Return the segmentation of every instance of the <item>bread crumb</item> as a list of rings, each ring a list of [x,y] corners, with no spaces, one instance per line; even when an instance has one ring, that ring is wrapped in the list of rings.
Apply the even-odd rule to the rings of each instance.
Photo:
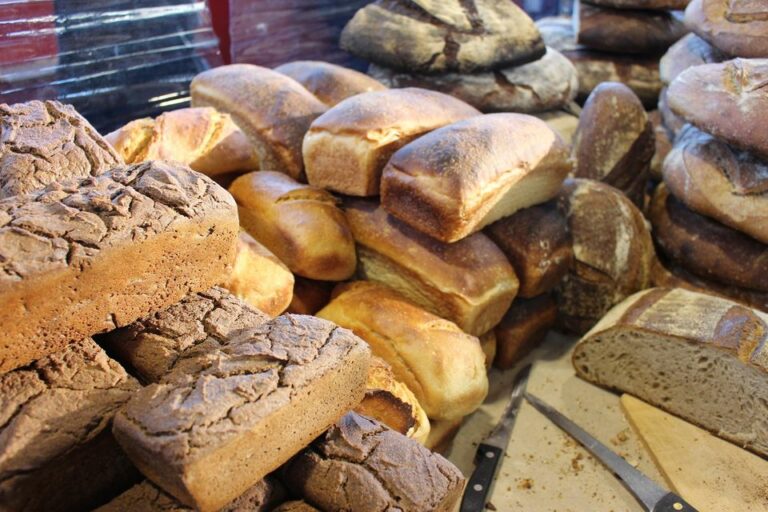
[[[571,466],[574,471],[575,474],[579,474],[583,468],[583,463],[581,463],[581,461],[584,457],[583,458],[583,454],[579,453],[571,460]]]
[[[518,488],[524,490],[530,490],[533,488],[534,484],[534,480],[529,478],[525,478],[523,479],[519,479],[518,482]]]
[[[629,436],[627,432],[627,429],[625,429],[621,431],[613,438],[609,441],[615,446],[617,446],[626,442],[629,440]]]

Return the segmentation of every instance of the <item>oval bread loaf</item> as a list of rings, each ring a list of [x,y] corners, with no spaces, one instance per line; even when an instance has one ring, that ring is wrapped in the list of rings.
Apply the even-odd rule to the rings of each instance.
[[[331,107],[352,96],[366,92],[385,90],[386,86],[374,79],[358,71],[323,61],[293,61],[273,68],[278,72],[293,78],[324,103]]]

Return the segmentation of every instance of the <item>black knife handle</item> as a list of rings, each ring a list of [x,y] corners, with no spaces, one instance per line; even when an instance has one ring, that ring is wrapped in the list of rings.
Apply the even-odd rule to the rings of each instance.
[[[671,492],[656,503],[651,512],[699,512],[694,507],[689,504],[679,496]]]
[[[499,448],[481,443],[478,447],[475,459],[476,466],[469,480],[465,489],[461,505],[460,512],[479,512],[483,510],[489,495],[494,480],[504,452]]]

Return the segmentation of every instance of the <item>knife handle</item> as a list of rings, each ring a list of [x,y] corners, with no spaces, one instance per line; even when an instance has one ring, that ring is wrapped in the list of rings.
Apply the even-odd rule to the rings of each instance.
[[[670,492],[658,501],[651,512],[699,512],[679,496]]]
[[[466,486],[460,509],[460,512],[478,512],[484,509],[489,494],[504,452],[500,449],[496,447],[481,443],[478,447],[475,459],[476,466]]]

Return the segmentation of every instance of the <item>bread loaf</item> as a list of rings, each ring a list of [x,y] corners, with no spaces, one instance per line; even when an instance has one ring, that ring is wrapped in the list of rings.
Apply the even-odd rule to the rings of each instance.
[[[411,390],[394,376],[392,369],[383,359],[374,356],[371,360],[367,378],[365,395],[362,402],[353,409],[358,413],[380,422],[393,430],[424,444],[429,434],[430,424],[428,417]]]
[[[299,500],[282,503],[279,507],[275,508],[272,512],[320,512],[319,510],[303,501],[297,501]]]
[[[554,327],[557,319],[557,304],[551,294],[545,294],[529,299],[516,299],[511,307],[495,330],[497,342],[497,354],[494,365],[501,370],[511,369],[544,339],[549,330]]]
[[[695,34],[691,33],[682,38],[669,48],[667,52],[661,58],[659,67],[661,79],[665,85],[669,85],[680,73],[691,67],[704,64],[721,62],[729,58],[719,50],[711,45],[706,41]]]
[[[67,180],[99,175],[113,167],[123,164],[120,156],[72,106],[53,101],[32,101],[12,105],[0,104],[0,199],[41,189],[50,184]]]
[[[108,503],[92,512],[193,512],[193,509],[182,504],[147,480],[146,480],[121,494]],[[224,507],[220,512],[270,512],[285,496],[285,491],[275,479],[267,478],[258,482],[242,495]]]
[[[595,50],[618,53],[645,55],[662,53],[688,32],[682,21],[667,11],[653,10],[616,9],[605,7],[597,7],[580,0],[578,10],[578,16],[574,18],[577,42]]]
[[[318,61],[294,61],[278,66],[273,70],[293,78],[324,103],[331,107],[352,96],[366,92],[385,90],[385,86],[376,80],[364,74],[354,70],[326,62]]]
[[[236,257],[232,273],[222,286],[255,308],[273,317],[278,315],[286,310],[292,301],[294,282],[294,276],[286,266],[271,252],[246,232],[241,231],[239,235]]]
[[[157,383],[187,357],[198,355],[228,345],[231,340],[247,330],[267,322],[269,318],[261,312],[254,309],[222,288],[215,287],[206,291],[189,295],[167,308],[153,313],[129,325],[100,336],[97,340],[145,383]]]
[[[630,295],[649,286],[651,266],[655,256],[649,229],[640,211],[618,190],[603,183],[581,179],[566,180],[560,200],[566,214],[573,239],[574,260],[567,274],[555,289],[559,312],[559,324],[566,330],[583,334],[600,319],[611,307]]]
[[[90,339],[86,339],[69,344],[57,353],[39,360],[29,366],[0,376],[0,494],[0,509],[10,512],[74,511],[89,510],[132,485],[140,476],[122,453],[109,431],[113,415],[141,386]]]
[[[671,192],[691,209],[744,233],[768,245],[768,162],[746,151],[739,150],[688,124],[678,136],[671,152],[664,164],[664,179]]]
[[[361,196],[378,195],[382,169],[393,153],[409,142],[425,133],[445,125],[480,114],[477,110],[462,101],[441,93],[419,89],[409,88],[361,94],[333,108],[313,122],[303,142],[303,153],[308,179],[311,184],[348,195]]]
[[[371,512],[385,510],[452,512],[460,499],[464,484],[464,478],[459,470],[443,457],[377,422],[351,412],[345,416],[307,449],[289,463],[283,473],[287,486],[324,510],[348,510],[358,512]]]
[[[551,290],[567,272],[573,260],[572,240],[565,215],[559,209],[555,200],[521,210],[513,215],[502,219],[487,227],[485,231],[504,253],[512,265],[520,281],[519,296],[527,298],[534,297]]]
[[[633,395],[765,457],[768,453],[768,406],[763,399],[768,393],[768,364],[765,351],[765,341],[768,331],[768,315],[721,298],[680,289],[654,288],[632,296],[616,307],[578,343],[573,354],[573,363],[579,376],[596,384]]]
[[[570,169],[566,146],[557,134],[539,119],[523,114],[490,114],[459,122],[434,131],[405,146],[392,157],[383,172],[381,203],[388,212],[420,231],[445,242],[455,242],[520,209],[547,201],[556,195],[560,185]]]
[[[479,337],[480,344],[485,356],[485,365],[487,371],[493,366],[497,351],[497,339],[494,330],[491,330]]]
[[[644,202],[646,185],[650,174],[650,166],[655,147],[655,139],[652,126],[640,100],[626,85],[614,82],[608,82],[599,85],[590,95],[581,114],[571,153],[574,163],[574,176],[602,181],[624,192],[641,209]]]
[[[73,340],[126,325],[149,312],[167,307],[191,292],[203,290],[222,281],[231,273],[238,229],[235,205],[230,195],[209,179],[182,166],[153,162],[112,169],[102,176],[54,185],[38,193],[17,196],[0,201],[0,324],[6,328],[0,347],[0,374],[62,349]]]
[[[335,198],[324,189],[299,183],[282,173],[266,171],[260,171],[240,176],[229,189],[237,202],[241,224],[246,231],[278,257],[292,272],[311,279],[332,280],[343,280],[349,278],[355,270],[356,258],[353,238],[343,212],[337,207]]]
[[[671,135],[669,130],[664,126],[661,114],[659,110],[648,112],[648,117],[654,129],[655,149],[654,155],[651,161],[650,170],[650,177],[657,182],[662,180],[662,172],[664,161],[672,148]]]
[[[685,12],[685,23],[693,31],[727,54],[738,57],[753,58],[763,58],[768,57],[768,11],[763,0],[691,0]]]
[[[229,173],[250,171],[258,169],[259,163],[258,155],[253,144],[249,139],[236,125],[229,114],[223,114],[210,107],[203,108],[189,108],[163,113],[155,119],[145,118],[132,121],[119,129],[108,134],[105,139],[116,148],[126,163],[137,163],[149,160],[167,160],[179,162],[189,165],[192,169],[210,176],[216,176]]]
[[[591,5],[627,9],[637,9],[660,10],[681,10],[685,9],[690,0],[590,0]]]
[[[437,315],[456,323],[464,331],[474,335],[485,333],[498,323],[517,292],[518,281],[514,271],[499,248],[483,234],[478,233],[453,244],[446,244],[421,233],[390,216],[376,203],[359,200],[346,203],[346,214],[357,245],[359,262],[358,273],[364,279],[380,282],[398,291],[412,302]]]
[[[650,210],[650,217],[655,241],[667,258],[679,264],[690,271],[709,280],[714,280],[724,284],[768,292],[768,246],[688,209],[671,195],[663,184],[657,188]]]
[[[450,450],[454,439],[463,422],[464,417],[450,420],[437,420],[431,422],[431,427],[430,434],[425,445],[429,450],[446,455]]]
[[[673,142],[677,135],[682,129],[687,124],[685,120],[673,112],[669,106],[668,95],[668,88],[664,87],[659,96],[658,109],[662,119],[662,123],[672,136],[671,138]]]
[[[768,59],[736,59],[722,63],[702,65],[690,68],[679,75],[668,88],[668,102],[672,111],[700,129],[736,147],[753,152],[760,158],[768,159],[768,97],[764,89],[768,75]]]
[[[188,359],[164,377],[160,383],[147,386],[133,396],[115,417],[113,431],[119,443],[141,471],[151,480],[184,504],[206,512],[220,509],[286,461],[362,399],[370,352],[364,342],[349,332],[323,320],[310,317],[285,315],[245,332],[225,346]]]
[[[358,56],[386,67],[423,73],[458,72],[462,73],[483,71],[525,63],[541,57],[545,51],[540,35],[530,17],[514,3],[491,0],[472,0],[465,2],[458,0],[378,0],[360,9],[344,28],[340,40],[341,47]]]
[[[298,314],[313,315],[322,308],[330,301],[333,288],[336,284],[331,282],[312,280],[296,276],[295,281],[292,301],[288,308],[288,312]]]
[[[578,125],[579,116],[575,114],[560,110],[555,110],[536,114],[534,115],[547,123],[549,127],[555,131],[568,145],[572,144],[572,140]]]
[[[397,292],[377,283],[358,281],[341,287],[338,294],[318,315],[350,329],[370,344],[373,353],[389,363],[398,379],[409,387],[431,419],[454,419],[469,414],[481,404],[487,394],[488,384],[485,368],[485,357],[477,338],[466,334],[453,323],[438,317],[409,302]]]
[[[215,68],[198,74],[193,80],[190,87],[193,107],[210,106],[222,112],[228,113],[250,139],[259,155],[259,168],[283,172],[297,180],[303,177],[304,169],[301,153],[301,145],[304,135],[312,121],[327,109],[325,105],[293,79],[271,70],[250,64],[234,64]]]
[[[539,59],[526,64],[480,73],[467,74],[455,73],[430,74],[396,70],[372,64],[369,69],[368,74],[391,87],[420,87],[439,91],[456,97],[484,112],[515,112],[536,113],[559,108],[573,100],[578,92],[578,81],[575,69],[568,59],[552,48],[548,48],[546,54]]]

